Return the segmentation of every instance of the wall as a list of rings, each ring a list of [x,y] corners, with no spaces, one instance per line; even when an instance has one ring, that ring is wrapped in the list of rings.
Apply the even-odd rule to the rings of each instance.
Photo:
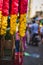
[[[33,17],[34,16],[36,11],[43,11],[43,0],[31,0],[30,12],[30,17]]]

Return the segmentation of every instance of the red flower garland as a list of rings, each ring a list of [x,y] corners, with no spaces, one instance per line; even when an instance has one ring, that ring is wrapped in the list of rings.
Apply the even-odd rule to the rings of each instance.
[[[12,15],[17,14],[18,14],[18,2],[20,1],[16,0],[12,0],[12,2],[11,6],[12,4],[11,9],[11,13]]]
[[[9,0],[3,0],[3,6],[2,15],[4,16],[8,16],[9,14]]]

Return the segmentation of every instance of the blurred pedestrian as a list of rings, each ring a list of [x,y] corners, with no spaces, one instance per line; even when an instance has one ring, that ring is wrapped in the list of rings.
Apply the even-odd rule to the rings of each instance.
[[[17,30],[16,34],[16,38],[15,43],[16,48],[15,51],[18,52],[19,52],[19,45],[20,41],[19,32]]]
[[[26,33],[26,38],[27,44],[30,44],[30,32],[29,27],[28,27],[27,26]],[[28,25],[29,26],[29,23]]]
[[[37,17],[33,22],[32,26],[31,24],[32,34],[32,45],[35,45],[35,46],[39,44],[38,43],[37,44],[38,40],[34,38],[39,35],[39,19]],[[34,44],[34,43],[35,43],[36,44]]]

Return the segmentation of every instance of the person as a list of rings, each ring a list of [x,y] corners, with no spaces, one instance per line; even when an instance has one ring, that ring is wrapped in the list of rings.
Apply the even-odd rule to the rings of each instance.
[[[30,31],[28,26],[29,26],[29,22],[27,27],[26,30],[26,40],[27,44],[30,44]]]
[[[31,34],[32,38],[32,45],[33,45],[37,46],[38,44],[37,45],[37,40],[35,40],[35,36],[38,36],[39,34],[39,19],[37,18],[32,22],[34,23],[30,26],[31,28],[31,32],[32,36]],[[34,43],[35,41],[35,45]]]
[[[22,39],[23,45],[23,53],[25,51],[26,47],[26,32],[25,35]]]
[[[19,44],[20,42],[19,31],[16,32],[16,37],[15,44],[16,48],[15,51],[18,52],[19,52]]]
[[[43,24],[42,22],[42,27],[40,28],[41,38],[43,44]]]
[[[33,18],[31,21],[33,22],[28,25],[30,36],[29,35],[30,40],[29,41],[29,45],[32,45],[32,41],[33,33],[33,27],[32,27],[35,22]]]

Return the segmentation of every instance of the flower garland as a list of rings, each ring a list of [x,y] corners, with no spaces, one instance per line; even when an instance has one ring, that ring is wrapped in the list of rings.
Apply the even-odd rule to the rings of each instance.
[[[1,29],[1,35],[2,35],[6,34],[7,22],[8,17],[9,13],[9,0],[3,0],[3,4],[2,13],[2,18]]]
[[[12,0],[11,7],[11,11],[10,18],[11,16],[10,21],[10,34],[13,35],[16,31],[16,26],[17,24],[16,23],[18,11],[18,0]]]
[[[20,36],[23,37],[25,36],[26,26],[26,19],[27,7],[28,0],[21,0],[20,3],[20,20],[19,31]]]
[[[2,16],[2,12],[3,0],[0,0],[0,36],[1,34],[1,22]]]

